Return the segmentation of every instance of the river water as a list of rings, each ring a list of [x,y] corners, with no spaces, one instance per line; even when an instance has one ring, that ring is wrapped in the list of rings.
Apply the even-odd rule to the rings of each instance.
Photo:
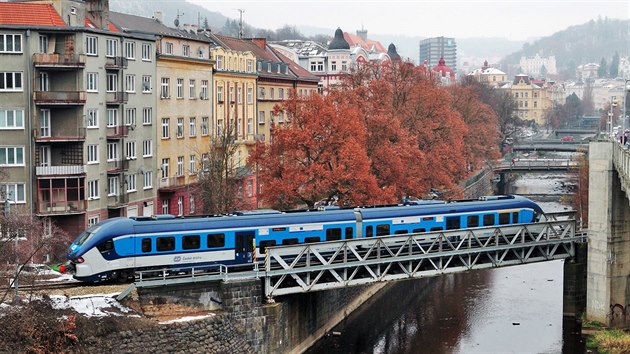
[[[584,353],[584,345],[573,321],[563,319],[562,312],[563,280],[563,260],[549,262],[477,271],[395,283],[352,314],[306,353],[433,353]],[[545,212],[571,210],[567,196],[575,188],[575,176],[566,174],[546,175],[531,174],[518,177],[508,188],[508,192],[528,196],[535,200],[539,200]]]

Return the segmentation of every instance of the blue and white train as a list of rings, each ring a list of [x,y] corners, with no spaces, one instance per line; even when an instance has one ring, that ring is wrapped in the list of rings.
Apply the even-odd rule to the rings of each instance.
[[[264,256],[266,248],[271,246],[436,231],[538,222],[543,214],[542,209],[534,202],[521,196],[490,196],[475,200],[453,201],[423,201],[410,205],[378,207],[363,207],[318,211],[283,212],[275,211],[261,211],[247,212],[229,216],[193,217],[180,218],[169,215],[150,217],[114,218],[103,221],[82,232],[71,245],[67,257],[69,261],[68,268],[77,280],[94,282],[114,279],[125,280],[133,278],[136,271],[170,268],[174,270],[222,264],[231,267],[245,266]]]

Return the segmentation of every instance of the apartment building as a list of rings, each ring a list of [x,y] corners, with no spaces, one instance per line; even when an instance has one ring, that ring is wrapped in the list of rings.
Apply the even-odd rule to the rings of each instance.
[[[452,69],[457,74],[457,47],[455,38],[444,37],[440,37],[436,37],[424,39],[419,42],[419,63],[426,63],[428,67],[432,68],[439,65],[440,59],[443,58],[445,62],[445,65]]]
[[[545,112],[553,107],[553,93],[544,82],[535,82],[530,79],[528,75],[520,74],[515,76],[513,81],[500,87],[509,91],[517,105],[516,113],[522,120],[531,120],[542,127],[547,123],[545,120]]]

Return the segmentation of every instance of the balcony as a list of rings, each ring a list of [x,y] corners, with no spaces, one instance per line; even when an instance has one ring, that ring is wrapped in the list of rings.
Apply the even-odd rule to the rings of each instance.
[[[86,212],[87,206],[86,208],[87,203],[84,199],[79,201],[70,201],[48,202],[41,201],[38,203],[37,212],[38,215],[46,215],[57,214],[61,215],[74,214],[81,214]]]
[[[113,127],[108,127],[107,130],[107,139],[114,140],[123,138],[127,136],[128,136],[129,127],[127,126],[117,126]]]
[[[125,160],[109,161],[107,163],[107,173],[110,174],[119,174],[124,172],[128,170],[129,168],[129,160],[123,159]]]
[[[86,169],[84,165],[70,165],[66,166],[36,166],[36,176],[39,177],[60,176],[81,175],[86,174]]]
[[[128,203],[128,194],[123,194],[119,195],[107,196],[107,207],[110,209],[117,209],[125,207]]]
[[[86,63],[86,56],[82,54],[61,54],[55,53],[51,54],[45,53],[34,53],[33,56],[33,62],[35,67],[40,68],[55,68],[68,70],[69,69],[75,69],[84,68]]]
[[[162,192],[174,192],[175,190],[185,186],[186,184],[185,176],[177,176],[175,177],[165,178],[161,178],[159,181],[159,191]]]
[[[86,128],[81,127],[77,127],[73,128],[60,126],[53,126],[49,135],[45,136],[41,136],[41,130],[34,129],[35,141],[39,143],[69,142],[85,141],[86,137]]]
[[[34,94],[35,105],[84,105],[86,101],[86,92],[82,91],[35,91]]]
[[[128,65],[128,61],[127,58],[121,57],[107,57],[105,66],[106,70],[117,70],[126,69]]]
[[[118,92],[107,92],[106,100],[106,104],[115,105],[126,104],[128,100],[128,94],[129,93],[120,91]]]

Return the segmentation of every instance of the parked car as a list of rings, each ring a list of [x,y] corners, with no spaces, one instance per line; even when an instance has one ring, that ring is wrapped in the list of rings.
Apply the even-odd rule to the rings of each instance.
[[[574,137],[572,136],[567,136],[563,137],[559,140],[563,141],[567,141],[566,142],[570,141],[574,141]]]

